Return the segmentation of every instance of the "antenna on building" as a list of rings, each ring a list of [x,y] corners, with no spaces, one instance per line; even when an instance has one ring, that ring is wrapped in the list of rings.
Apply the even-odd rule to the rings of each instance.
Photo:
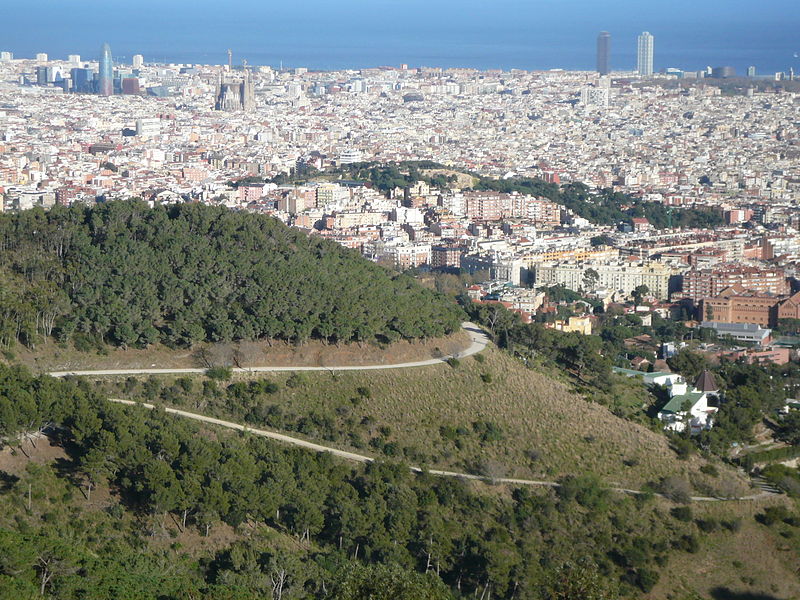
[[[232,69],[232,50],[230,49],[227,50],[228,58],[228,70],[231,71]]]

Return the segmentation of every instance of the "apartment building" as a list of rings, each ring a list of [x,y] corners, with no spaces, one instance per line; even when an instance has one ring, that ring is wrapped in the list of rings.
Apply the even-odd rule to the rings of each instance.
[[[656,262],[644,261],[639,263],[625,263],[621,262],[607,263],[592,262],[574,263],[543,263],[535,266],[535,278],[537,286],[563,285],[568,288],[576,291],[585,289],[592,278],[585,275],[591,270],[597,274],[594,287],[618,290],[629,293],[640,285],[646,285],[652,295],[659,299],[667,299],[673,287],[677,285],[678,270],[674,267]]]
[[[692,269],[684,274],[682,296],[698,302],[704,298],[711,298],[719,296],[725,288],[736,287],[760,294],[787,295],[790,290],[784,269],[776,267],[747,266],[731,263],[704,269]]]

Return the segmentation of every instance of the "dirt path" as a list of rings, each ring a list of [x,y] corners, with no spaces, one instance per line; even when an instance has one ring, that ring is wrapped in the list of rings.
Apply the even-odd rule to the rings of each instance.
[[[260,436],[317,452],[324,452],[351,461],[362,463],[372,463],[376,458],[322,445],[276,432],[254,428],[237,423],[169,407],[164,407],[165,412],[190,419]],[[509,478],[496,478],[464,473],[431,469],[425,471],[438,476],[469,480],[516,485],[555,487],[561,486],[558,482]],[[731,501],[754,501],[776,495],[765,490],[760,493],[739,498],[691,497],[691,501],[704,502]],[[138,405],[148,409],[154,409],[156,405],[121,399],[108,399],[112,402],[127,405]],[[649,492],[624,488],[608,488],[614,491],[634,495],[643,495]],[[409,468],[414,472],[422,473],[423,469],[413,466]],[[665,497],[661,494],[655,493],[656,496]]]
[[[420,361],[388,364],[355,366],[357,365],[341,366],[267,366],[243,368],[233,368],[232,373],[292,372],[290,371],[354,371],[413,368],[440,364],[451,358],[459,359],[473,355],[482,351],[489,342],[488,336],[476,325],[465,321],[461,327],[469,334],[471,345],[464,350],[451,355]],[[49,375],[54,377],[77,376],[93,377],[160,374],[200,374],[205,373],[207,369],[197,368],[150,368],[146,369],[83,370],[50,372]]]

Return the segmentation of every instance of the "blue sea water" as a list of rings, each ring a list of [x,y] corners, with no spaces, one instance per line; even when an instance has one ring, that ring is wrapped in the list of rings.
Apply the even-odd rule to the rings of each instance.
[[[655,70],[670,67],[695,70],[711,66],[733,65],[741,74],[752,64],[763,74],[800,69],[800,59],[794,56],[800,49],[800,6],[796,1],[773,0],[757,3],[747,0],[727,0],[654,2],[625,0],[308,0],[301,2],[266,0],[140,0],[136,2],[115,0],[0,0],[0,50],[11,50],[20,58],[44,51],[56,58],[79,53],[86,59],[98,57],[101,42],[108,41],[118,62],[128,62],[133,54],[143,54],[147,62],[225,63],[227,47],[233,50],[235,63],[299,66],[322,70],[388,65],[536,69],[593,69],[595,64],[595,39],[601,29],[612,34],[612,68],[633,69],[636,61],[636,36],[645,29],[655,36]]]

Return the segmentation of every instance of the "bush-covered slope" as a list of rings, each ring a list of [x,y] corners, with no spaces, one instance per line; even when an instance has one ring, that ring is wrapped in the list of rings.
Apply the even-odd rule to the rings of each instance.
[[[713,545],[740,544],[738,512],[705,514],[705,507],[673,507],[658,499],[611,494],[591,472],[563,479],[559,490],[493,488],[412,472],[402,464],[347,465],[328,456],[282,446],[265,439],[206,429],[162,411],[121,406],[105,401],[98,385],[79,380],[55,380],[0,366],[0,440],[7,439],[19,455],[0,449],[0,598],[104,599],[121,597],[148,600],[277,598],[349,600],[404,600],[491,597],[500,600],[522,600],[642,598],[660,580],[663,566],[690,560],[688,556]],[[35,460],[17,460],[27,442],[15,434],[47,425],[64,451],[54,465],[38,466]],[[760,577],[752,592],[770,588],[758,558],[742,556],[737,575]],[[768,563],[781,582],[796,558],[796,542],[787,539],[785,555]],[[783,509],[782,532],[794,528],[796,508]],[[774,547],[770,532],[764,529],[763,549]],[[693,510],[703,510],[702,519],[693,520]],[[731,588],[730,575],[717,581]],[[275,582],[282,582],[282,595],[275,594]],[[675,588],[679,574],[664,587]],[[656,597],[694,598],[664,594]]]
[[[182,205],[149,209],[143,202],[113,202],[93,208],[55,208],[47,213],[37,210],[0,216],[0,341],[6,345],[16,340],[31,345],[40,336],[54,335],[64,340],[87,334],[117,345],[144,345],[157,342],[183,347],[198,341],[275,338],[302,342],[313,337],[334,342],[409,339],[439,336],[457,329],[461,314],[459,308],[404,276],[394,275],[334,243],[303,234],[268,217],[200,205]]]
[[[126,581],[120,581],[133,547],[151,548],[166,524],[177,532],[191,529],[204,537],[222,524],[244,531],[267,527],[293,538],[298,542],[279,555],[267,540],[250,539],[193,566],[184,560],[176,581],[158,597],[149,589],[137,598],[222,597],[213,593],[219,584],[263,596],[281,569],[287,573],[287,598],[350,598],[326,593],[338,566],[354,558],[366,564],[396,565],[408,573],[425,572],[460,596],[474,597],[491,589],[492,597],[535,600],[560,596],[544,592],[558,566],[579,558],[590,576],[607,586],[630,591],[648,589],[659,578],[648,563],[685,550],[686,540],[697,538],[690,527],[646,499],[612,496],[590,475],[570,479],[558,492],[517,489],[506,495],[479,493],[465,482],[412,473],[402,464],[347,465],[327,456],[284,447],[264,439],[220,433],[215,437],[190,422],[163,413],[107,403],[92,383],[32,377],[23,370],[0,367],[0,433],[19,446],[18,432],[52,424],[54,435],[70,456],[59,468],[64,484],[35,475],[0,473],[0,568],[0,588],[14,584],[27,592],[40,585],[44,596],[67,599],[125,597]],[[108,510],[121,524],[100,528],[69,513],[70,495],[110,486],[134,520],[127,528],[118,508]],[[42,561],[50,562],[51,578],[42,578]]]

